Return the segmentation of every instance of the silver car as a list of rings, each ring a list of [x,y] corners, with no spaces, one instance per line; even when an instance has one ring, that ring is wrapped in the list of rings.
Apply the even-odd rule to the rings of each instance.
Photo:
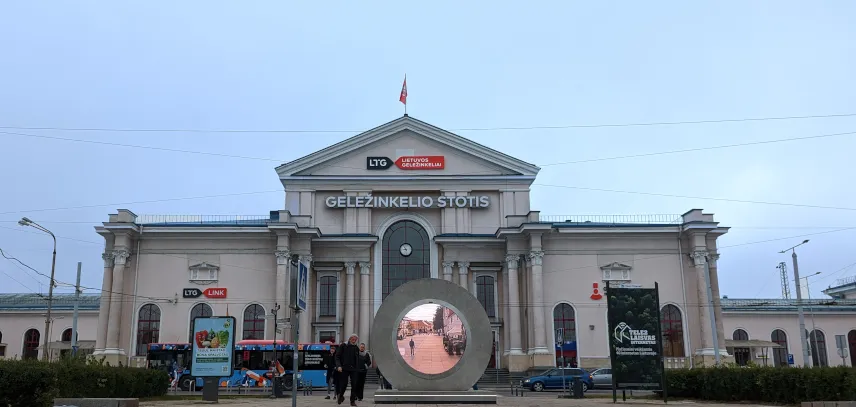
[[[612,388],[612,377],[611,368],[602,368],[596,370],[591,373],[593,382],[594,388]]]

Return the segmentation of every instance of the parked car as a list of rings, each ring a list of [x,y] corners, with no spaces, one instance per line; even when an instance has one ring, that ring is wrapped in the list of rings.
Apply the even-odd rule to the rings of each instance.
[[[563,369],[550,369],[540,374],[531,376],[523,379],[521,383],[522,387],[538,392],[551,389],[562,389],[563,381],[569,388],[575,377],[579,378],[582,382],[584,392],[593,387],[592,375],[591,375],[583,369],[577,368],[567,368]]]
[[[596,370],[591,373],[593,384],[593,388],[612,388],[612,377],[611,368],[602,368]]]

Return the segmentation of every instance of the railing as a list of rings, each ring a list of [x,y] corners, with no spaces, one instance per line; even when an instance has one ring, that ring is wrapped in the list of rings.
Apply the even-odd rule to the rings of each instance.
[[[683,219],[681,215],[669,214],[650,214],[648,215],[540,215],[538,219],[542,222],[565,223],[582,223],[613,224],[662,224],[679,225],[683,223]]]
[[[848,276],[850,277],[840,278],[842,279],[837,279],[834,284],[833,287],[839,287],[847,284],[856,283],[856,276]]]
[[[720,300],[722,308],[725,310],[737,308],[743,309],[750,308],[758,308],[795,307],[800,303],[795,299],[729,299],[724,298]],[[826,307],[851,307],[856,311],[856,300],[820,299],[802,299],[801,305],[804,307],[808,306],[821,308]]]
[[[265,225],[270,222],[270,215],[139,215],[137,219],[136,223],[142,225],[175,225],[179,224],[194,225]]]

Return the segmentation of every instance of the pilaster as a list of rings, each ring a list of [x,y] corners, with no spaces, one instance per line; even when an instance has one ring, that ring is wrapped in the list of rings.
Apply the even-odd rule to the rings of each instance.
[[[370,332],[371,326],[371,305],[369,301],[370,293],[370,271],[372,267],[371,262],[359,262],[360,272],[360,286],[359,309],[359,322],[360,326],[359,333],[360,337],[369,345]]]
[[[544,252],[540,250],[531,250],[528,255],[532,270],[531,274],[532,294],[532,298],[529,305],[533,315],[534,341],[534,348],[530,349],[530,353],[535,354],[550,354],[547,348],[546,323],[545,315],[547,314],[547,308],[543,303],[543,286],[542,267]],[[537,360],[535,366],[540,366]]]
[[[107,343],[107,334],[109,321],[112,284],[112,269],[114,265],[114,257],[112,251],[102,253],[103,265],[103,272],[97,331],[96,342],[96,346],[93,355],[99,355],[103,353]]]
[[[108,356],[108,362],[114,365],[118,365],[119,357],[125,355],[125,351],[121,347],[120,343],[121,335],[123,304],[123,300],[124,274],[126,263],[130,255],[129,251],[125,249],[112,250],[113,264],[111,291],[109,313],[109,322],[107,328],[107,344],[104,350],[104,354]]]
[[[355,270],[357,263],[355,262],[345,262],[346,276],[345,312],[343,324],[344,324],[344,335],[350,335],[356,331],[354,331],[355,321],[355,287],[354,280]]]
[[[468,271],[470,262],[465,261],[457,262],[459,270],[459,284],[468,291],[470,291],[468,284]]]

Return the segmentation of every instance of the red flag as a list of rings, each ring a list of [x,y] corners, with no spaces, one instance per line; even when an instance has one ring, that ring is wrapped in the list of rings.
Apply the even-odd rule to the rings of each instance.
[[[406,75],[402,86],[402,87],[399,100],[400,102],[406,105],[407,94],[407,90]]]

